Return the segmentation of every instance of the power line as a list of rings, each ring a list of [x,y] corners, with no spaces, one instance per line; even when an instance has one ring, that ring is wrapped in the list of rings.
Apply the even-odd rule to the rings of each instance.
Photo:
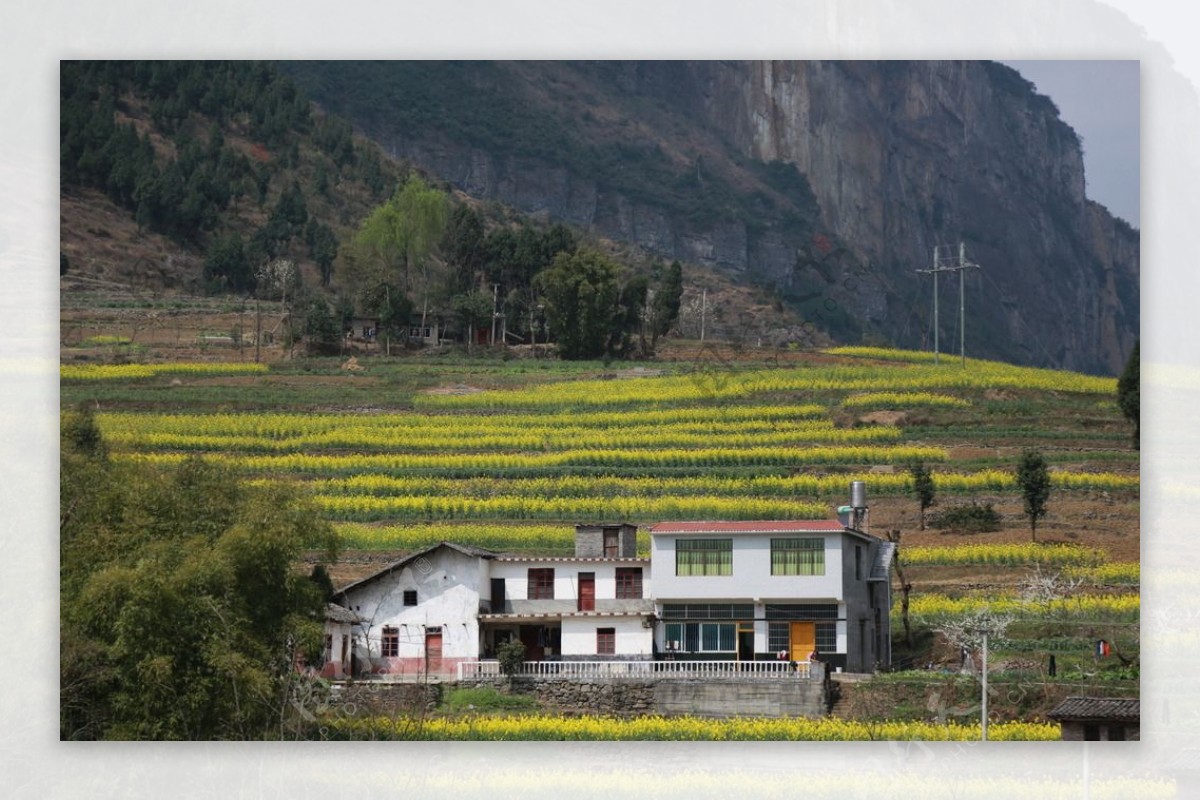
[[[959,276],[959,320],[958,329],[962,362],[965,367],[965,270],[971,268],[979,269],[979,265],[968,261],[966,257],[965,246],[960,240],[957,256],[943,254],[939,246],[934,246],[933,263],[929,269],[917,269],[918,273],[933,274],[933,325],[935,364],[940,363],[939,320],[939,289],[938,274],[945,272],[957,272]]]

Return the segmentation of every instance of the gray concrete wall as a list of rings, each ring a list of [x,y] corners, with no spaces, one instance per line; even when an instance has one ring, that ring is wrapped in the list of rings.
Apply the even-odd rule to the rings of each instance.
[[[743,716],[781,717],[786,716],[821,717],[827,710],[824,683],[815,680],[773,681],[754,680],[701,682],[674,680],[657,682],[654,689],[655,711],[665,715],[679,715],[688,714],[703,717],[725,718]]]

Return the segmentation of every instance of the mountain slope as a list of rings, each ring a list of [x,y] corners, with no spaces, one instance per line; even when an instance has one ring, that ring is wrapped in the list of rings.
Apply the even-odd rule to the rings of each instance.
[[[1119,371],[1138,334],[1139,233],[1085,197],[1081,145],[1052,104],[1012,69],[988,62],[291,62],[280,66],[326,108],[349,118],[394,156],[408,158],[476,197],[495,199],[681,260],[716,267],[769,290],[810,320],[844,340],[883,339],[906,347],[932,344],[930,279],[915,272],[930,265],[934,246],[965,244],[969,258],[982,266],[967,277],[967,348],[975,355],[1110,374]],[[957,341],[957,316],[942,313],[941,342]],[[942,303],[948,310],[957,302],[955,279],[941,279]]]

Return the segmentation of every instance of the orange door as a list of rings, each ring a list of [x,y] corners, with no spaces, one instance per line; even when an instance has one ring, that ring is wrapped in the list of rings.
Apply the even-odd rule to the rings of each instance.
[[[797,661],[806,661],[815,648],[815,622],[792,622],[790,626],[789,651],[791,659]]]
[[[425,640],[426,667],[427,673],[440,673],[442,670],[442,633],[440,632],[427,632]]]

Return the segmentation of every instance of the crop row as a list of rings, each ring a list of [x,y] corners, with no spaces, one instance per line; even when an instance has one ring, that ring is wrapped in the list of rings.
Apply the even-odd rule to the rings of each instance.
[[[543,740],[634,741],[837,741],[882,740],[969,741],[980,740],[979,724],[935,723],[920,721],[855,721],[836,718],[735,718],[722,720],[691,717],[640,716],[628,718],[589,715],[568,717],[541,714],[512,716],[474,715],[463,718],[432,718],[418,724],[403,718],[340,718],[329,721],[338,736],[350,739],[389,737],[400,739],[497,741]],[[988,736],[994,740],[1058,740],[1061,734],[1058,725],[1021,722],[1003,722],[989,725]]]
[[[574,529],[568,525],[558,524],[552,525],[531,523],[509,524],[486,522],[437,522],[420,524],[380,526],[346,522],[334,523],[343,548],[363,550],[395,550],[414,551],[445,541],[474,546],[501,552],[533,552],[564,555],[574,552]],[[649,552],[649,535],[645,529],[638,531],[638,552],[644,554]]]
[[[398,429],[425,431],[462,431],[523,429],[533,427],[554,429],[568,427],[601,429],[717,425],[733,428],[739,423],[749,430],[764,430],[777,424],[807,425],[819,428],[832,426],[832,422],[824,418],[828,409],[815,403],[766,406],[695,407],[577,413],[509,414],[344,413],[340,414],[173,414],[105,413],[97,415],[97,422],[105,436],[158,433],[223,437],[240,436],[284,439],[304,437],[352,428],[386,432]]]
[[[96,365],[92,364],[60,366],[60,379],[64,381],[81,380],[126,380],[148,378],[160,375],[194,375],[243,374],[264,373],[268,371],[267,365],[261,363],[181,362],[172,363]]]
[[[426,476],[396,476],[377,474],[363,474],[313,481],[313,491],[329,495],[378,495],[383,496],[458,495],[475,498],[505,494],[532,497],[570,497],[670,495],[709,495],[725,497],[838,497],[845,494],[850,481],[862,480],[873,495],[894,495],[911,492],[912,480],[908,473],[863,473],[857,474],[731,477],[703,476],[680,477],[555,476],[503,479],[480,477],[461,479]],[[1012,473],[998,471],[983,471],[969,474],[935,473],[937,489],[946,492],[995,491],[1016,489]],[[1137,488],[1137,476],[1102,473],[1058,473],[1051,474],[1056,488]],[[983,563],[993,557],[974,557],[974,563]],[[1013,549],[1040,547],[1013,545]],[[1030,561],[1023,554],[1018,561]]]
[[[950,597],[936,593],[922,593],[911,597],[909,609],[911,616],[922,618],[937,618],[954,617],[988,611],[999,614],[1012,614],[1018,617],[1055,617],[1074,618],[1081,617],[1105,620],[1137,618],[1140,607],[1139,595],[1133,594],[1076,595],[1070,598],[1046,602],[1029,601],[1009,595]],[[896,606],[892,614],[899,614]]]
[[[971,401],[951,395],[924,392],[916,393],[888,392],[876,392],[848,396],[843,402],[844,407],[886,408],[922,406],[958,408],[971,407]]]
[[[894,426],[869,426],[857,428],[835,428],[832,423],[776,424],[767,430],[745,431],[753,426],[743,423],[643,427],[608,430],[591,428],[543,426],[532,424],[508,429],[485,427],[424,431],[401,428],[351,427],[282,439],[265,437],[119,431],[109,436],[109,443],[123,449],[265,452],[309,451],[327,449],[421,452],[478,451],[552,451],[583,448],[626,449],[695,448],[712,444],[717,438],[725,448],[777,447],[807,443],[843,444],[896,441],[902,432]]]
[[[938,462],[947,459],[943,448],[916,446],[872,447],[863,446],[819,447],[803,448],[751,448],[742,450],[718,448],[688,450],[670,449],[643,451],[584,449],[535,454],[411,454],[403,453],[332,455],[314,454],[291,454],[260,456],[213,454],[207,458],[240,471],[278,474],[295,473],[341,475],[367,472],[390,473],[427,469],[501,469],[584,466],[612,467],[783,466],[805,464],[903,464],[914,461]],[[154,464],[176,464],[186,457],[177,453],[125,453],[123,459]]]
[[[1138,585],[1140,581],[1140,563],[1134,562],[1114,562],[1090,566],[1073,566],[1066,569],[1065,574],[1070,578],[1078,578],[1089,584],[1102,585]]]
[[[1019,367],[989,362],[975,362],[966,369],[956,366],[897,365],[893,366],[858,365],[774,370],[698,372],[692,375],[638,379],[618,383],[598,380],[570,381],[529,389],[488,391],[470,395],[418,395],[413,400],[419,407],[429,409],[570,408],[629,405],[638,403],[679,404],[730,401],[780,393],[826,391],[919,391],[937,389],[984,389],[1007,388],[1102,394],[1114,394],[1117,380],[1058,371]]]
[[[906,565],[1022,565],[1073,566],[1091,567],[1102,564],[1106,556],[1101,550],[1057,544],[1017,543],[1013,544],[975,544],[951,546],[903,546],[900,551],[900,557]]]
[[[531,519],[552,520],[604,519],[642,520],[655,519],[814,519],[826,517],[829,509],[823,504],[789,500],[698,496],[551,498],[504,496],[484,498],[465,498],[461,496],[387,497],[317,495],[315,501],[331,519],[361,521],[386,520],[515,520]]]

